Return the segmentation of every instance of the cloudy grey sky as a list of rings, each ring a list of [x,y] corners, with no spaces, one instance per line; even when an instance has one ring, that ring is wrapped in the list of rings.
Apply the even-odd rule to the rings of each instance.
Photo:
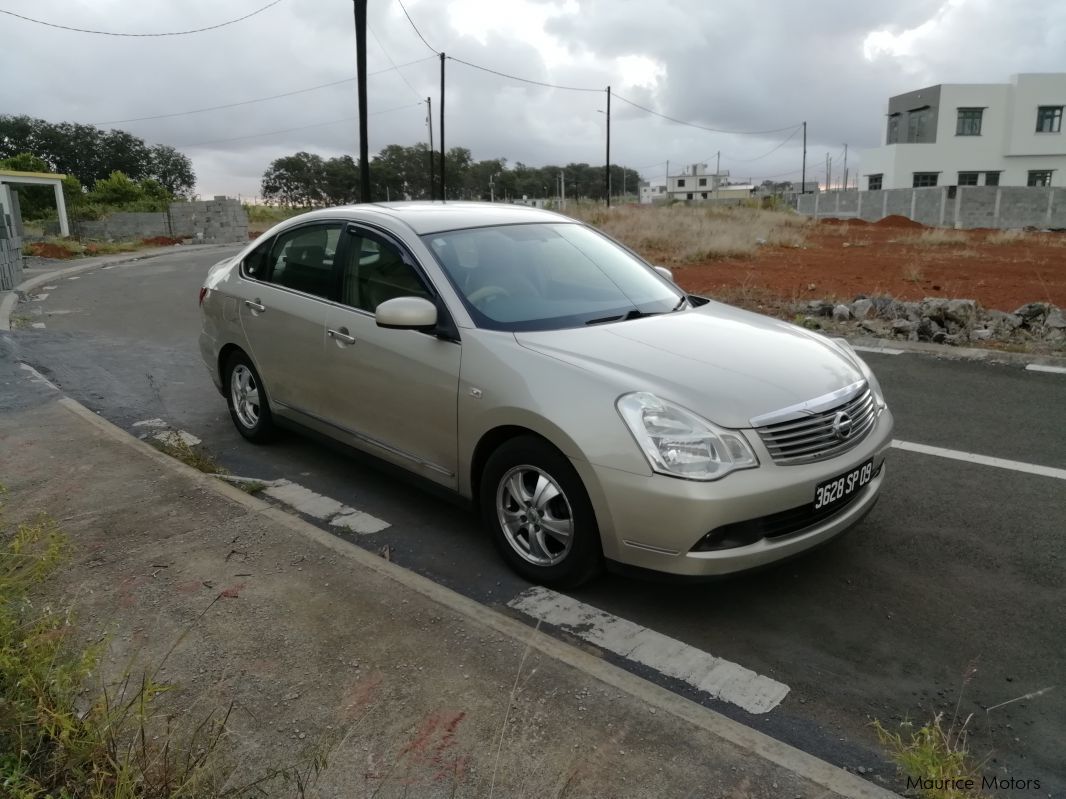
[[[432,47],[462,59],[535,80],[578,87],[602,87],[669,116],[728,131],[762,131],[808,121],[808,170],[823,176],[826,151],[838,166],[844,141],[854,169],[861,148],[878,145],[886,100],[893,94],[940,82],[1006,82],[1011,73],[1063,71],[1066,2],[1043,0],[694,0],[405,0],[408,11]],[[140,121],[123,120],[235,103],[350,78],[356,73],[351,0],[283,0],[277,6],[238,24],[195,35],[160,38],[116,38],[58,30],[0,15],[0,112],[124,128],[150,142],[173,144],[193,158],[200,194],[256,195],[261,175],[272,159],[302,149],[328,156],[358,151],[355,82],[229,109]],[[605,93],[564,91],[518,83],[448,61],[446,144],[471,148],[475,158],[503,157],[528,164],[603,161]],[[735,179],[799,178],[801,147],[799,134],[732,135],[683,127],[649,115],[616,99],[612,106],[612,161],[637,168],[649,179],[682,164],[720,158]],[[391,143],[411,144],[427,139],[423,98],[439,99],[439,64],[409,25],[397,0],[370,0],[368,54],[369,81],[370,151]],[[159,32],[203,27],[253,11],[268,0],[0,0],[0,8],[64,25],[123,32]]]

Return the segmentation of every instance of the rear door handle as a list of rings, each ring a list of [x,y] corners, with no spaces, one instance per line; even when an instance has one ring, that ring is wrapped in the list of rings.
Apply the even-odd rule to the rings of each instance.
[[[254,301],[250,300],[245,300],[244,303],[247,307],[256,312],[259,313],[265,312],[266,309],[265,305],[260,304],[258,300]]]
[[[347,328],[342,327],[338,330],[332,329],[327,329],[327,335],[340,343],[350,345],[356,343],[356,338],[349,334]]]

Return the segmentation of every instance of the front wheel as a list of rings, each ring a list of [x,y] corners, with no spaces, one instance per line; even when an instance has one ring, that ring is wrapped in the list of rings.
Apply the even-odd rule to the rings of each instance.
[[[225,379],[227,402],[232,420],[239,433],[245,438],[255,443],[265,443],[273,437],[275,430],[267,396],[259,374],[250,360],[243,352],[237,351],[230,356],[225,367]]]
[[[522,436],[506,442],[490,456],[482,475],[480,497],[482,518],[502,555],[513,569],[532,582],[563,587],[574,587],[592,578],[601,569],[602,553],[594,512],[580,478],[566,457],[542,439]]]

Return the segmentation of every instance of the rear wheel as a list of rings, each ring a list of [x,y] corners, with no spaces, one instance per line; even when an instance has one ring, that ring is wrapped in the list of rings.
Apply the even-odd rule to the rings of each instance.
[[[512,568],[530,581],[564,587],[574,587],[595,576],[601,567],[602,553],[594,513],[581,479],[565,456],[542,439],[530,436],[510,439],[490,456],[482,475],[480,497],[482,517],[502,555]]]
[[[224,372],[228,407],[235,426],[241,435],[253,443],[264,443],[273,437],[275,429],[267,395],[259,374],[250,360],[243,352],[237,351],[228,358]]]

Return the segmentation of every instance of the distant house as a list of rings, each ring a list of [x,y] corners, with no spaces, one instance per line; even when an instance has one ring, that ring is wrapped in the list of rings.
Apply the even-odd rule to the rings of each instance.
[[[645,181],[640,184],[639,191],[639,202],[642,204],[650,204],[656,201],[665,199],[666,195],[666,182],[657,182]]]
[[[696,163],[685,167],[680,174],[672,175],[668,174],[666,180],[666,194],[672,201],[695,201],[712,200],[716,198],[715,189],[720,191],[729,175],[728,171],[719,173],[709,173],[707,163]]]
[[[871,190],[953,185],[1066,186],[1066,135],[1063,131],[1063,117],[1066,106],[1066,73],[1016,74],[1005,84],[939,84],[889,98],[883,146],[861,153],[862,177],[859,188]]]

